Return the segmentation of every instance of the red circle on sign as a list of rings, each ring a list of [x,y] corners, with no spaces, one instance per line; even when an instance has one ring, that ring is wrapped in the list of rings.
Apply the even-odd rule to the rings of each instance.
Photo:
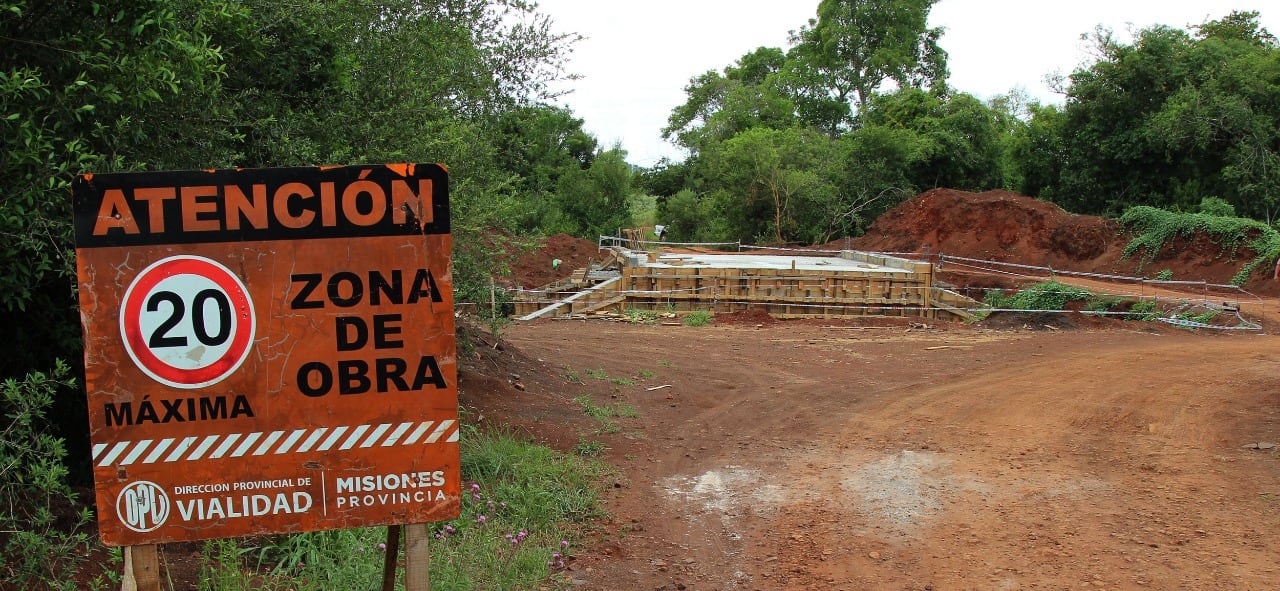
[[[246,288],[237,276],[220,263],[207,258],[188,255],[178,255],[157,261],[142,271],[126,290],[121,308],[120,327],[126,350],[141,370],[155,380],[170,386],[186,389],[200,388],[220,382],[236,370],[248,355],[256,327],[254,309]],[[167,336],[170,331],[186,322],[200,324],[200,331],[205,331],[202,306],[191,306],[190,293],[182,293],[156,288],[177,283],[184,286],[203,285],[208,287],[195,296],[194,303],[201,303],[202,299],[225,303],[228,313],[220,322],[217,331],[228,331],[215,358],[205,361],[193,361],[185,366],[173,363],[156,352],[156,348],[164,344],[165,337],[188,345],[188,338]],[[164,306],[169,315],[157,330],[147,333],[143,326],[144,306],[148,306],[147,313],[157,313]],[[195,360],[205,346],[188,347],[185,357]],[[198,323],[195,318],[196,313],[203,315]],[[229,325],[221,325],[224,318]]]

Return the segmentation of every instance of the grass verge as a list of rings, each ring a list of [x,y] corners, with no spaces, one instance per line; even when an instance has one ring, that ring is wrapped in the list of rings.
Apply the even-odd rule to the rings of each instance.
[[[431,559],[432,590],[441,591],[465,590],[566,589],[571,583],[562,572],[566,557],[592,521],[602,515],[598,497],[599,485],[612,471],[600,461],[559,452],[526,441],[505,430],[483,432],[469,426],[461,438],[462,510],[458,519],[432,524]],[[333,589],[379,589],[385,550],[385,528],[363,528],[244,540],[216,540],[206,545],[206,561],[200,591],[325,591]]]

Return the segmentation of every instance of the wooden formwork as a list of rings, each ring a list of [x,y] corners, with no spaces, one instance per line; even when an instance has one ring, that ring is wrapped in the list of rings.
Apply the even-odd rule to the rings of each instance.
[[[721,313],[755,309],[761,309],[778,318],[803,318],[875,315],[932,317],[931,294],[931,272],[919,274],[824,270],[681,267],[625,267],[619,289],[627,292],[626,306],[640,309],[681,311],[704,310]]]
[[[928,318],[968,316],[963,304],[933,286],[933,268],[931,264],[846,250],[839,258],[863,264],[853,268],[847,264],[825,268],[803,265],[799,268],[762,268],[746,263],[739,266],[709,265],[677,258],[658,259],[655,254],[621,258],[621,277],[619,281],[586,297],[576,295],[573,302],[560,305],[559,315],[628,308],[655,311],[687,312],[701,310],[722,313],[759,309],[779,318],[836,318],[846,316],[895,316]],[[516,314],[521,317],[532,314],[556,298],[565,299],[565,292],[555,292],[535,301],[517,302]]]

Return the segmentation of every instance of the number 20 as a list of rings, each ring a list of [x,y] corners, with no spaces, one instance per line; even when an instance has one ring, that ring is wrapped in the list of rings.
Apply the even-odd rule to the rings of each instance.
[[[222,345],[230,338],[232,327],[231,303],[225,294],[215,289],[206,289],[197,293],[192,302],[192,313],[190,320],[194,335],[201,344],[212,347]],[[166,302],[170,304],[170,315],[151,333],[147,343],[150,348],[164,348],[188,346],[187,336],[176,336],[167,334],[180,324],[186,316],[186,304],[180,295],[172,291],[162,290],[152,294],[146,301],[146,311],[151,312],[160,311],[160,305]],[[210,301],[215,305],[218,318],[217,334],[210,334],[205,319],[205,310]]]

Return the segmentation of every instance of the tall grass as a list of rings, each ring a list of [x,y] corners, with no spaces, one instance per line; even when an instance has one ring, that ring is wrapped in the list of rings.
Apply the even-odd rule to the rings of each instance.
[[[602,515],[598,497],[599,485],[611,471],[598,461],[561,453],[527,441],[506,430],[483,432],[467,426],[461,440],[461,470],[464,482],[461,514],[457,519],[432,524],[430,549],[432,589],[439,591],[482,589],[497,590],[564,588],[569,584],[560,573],[566,557],[591,521]],[[308,533],[246,541],[220,540],[206,547],[207,562],[200,591],[239,591],[250,588],[265,591],[327,591],[333,589],[379,589],[385,552],[385,527]]]

